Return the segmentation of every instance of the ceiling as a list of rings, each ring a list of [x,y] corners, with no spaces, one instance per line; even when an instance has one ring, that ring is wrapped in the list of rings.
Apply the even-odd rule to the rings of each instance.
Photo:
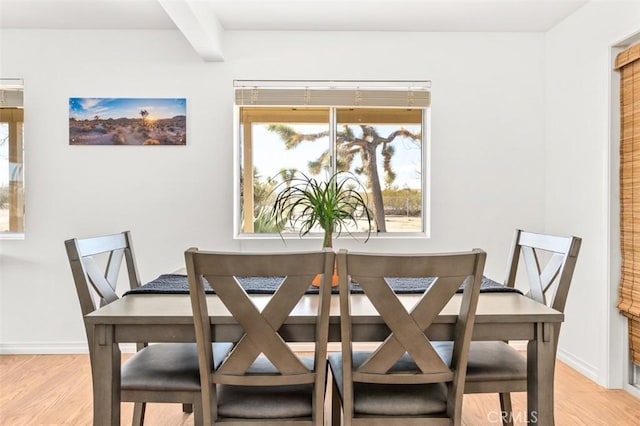
[[[435,32],[545,32],[585,4],[588,0],[0,0],[0,28],[23,29],[179,29],[205,60],[222,60],[220,41],[224,31],[292,31],[400,31]]]

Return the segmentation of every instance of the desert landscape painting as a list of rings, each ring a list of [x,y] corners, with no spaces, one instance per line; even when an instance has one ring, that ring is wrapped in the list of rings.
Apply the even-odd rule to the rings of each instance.
[[[69,145],[186,145],[186,98],[69,98]]]

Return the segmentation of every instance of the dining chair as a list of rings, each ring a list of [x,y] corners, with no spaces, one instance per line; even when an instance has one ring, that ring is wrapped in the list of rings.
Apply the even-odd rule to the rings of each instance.
[[[517,229],[515,233],[509,258],[504,284],[509,287],[515,287],[519,264],[524,263],[526,273],[521,275],[524,280],[528,282],[528,288],[524,289],[527,296],[558,311],[563,313],[582,240],[574,236],[559,236],[534,233]],[[482,393],[499,393],[503,425],[513,425],[513,419],[510,392],[527,392],[527,359],[506,342],[496,341],[473,341],[470,347],[465,388],[465,394]],[[560,328],[559,324],[553,331],[554,347],[556,352]],[[451,348],[446,348],[447,344],[439,344],[438,348],[443,353],[450,352]]]
[[[332,424],[339,425],[341,414],[344,425],[460,425],[461,413],[467,358],[486,255],[481,249],[462,253],[422,254],[380,254],[350,253],[342,249],[337,256],[338,273],[340,282],[341,352],[329,354],[329,364],[333,377],[332,400]],[[372,307],[372,315],[379,315],[390,331],[388,336],[375,351],[354,351],[352,345],[352,330],[351,307],[353,303],[364,304],[363,295],[350,295],[349,278],[358,283]],[[460,310],[449,320],[454,323],[453,358],[446,364],[434,348],[426,331],[463,283],[464,285]],[[427,279],[436,278],[409,311],[400,301],[386,279]]]
[[[324,421],[324,402],[327,368],[326,362],[331,291],[330,281],[333,271],[335,256],[332,251],[282,253],[268,254],[206,252],[193,248],[185,252],[186,263],[200,365],[203,410],[205,423],[280,425],[322,425]],[[211,355],[211,342],[215,338],[211,330],[205,294],[205,279],[237,323],[239,330],[234,340],[235,345],[229,356],[218,364],[219,359]],[[303,297],[317,274],[323,274],[323,282],[320,286],[318,295],[304,301],[315,305],[316,315],[309,318],[305,323],[315,331],[302,337],[294,325],[292,330],[285,326],[290,314]],[[241,285],[242,280],[259,279],[263,277],[281,277],[281,284],[262,309],[252,301]],[[295,353],[286,342],[295,335],[297,341],[304,340],[315,343],[313,357],[306,357]]]
[[[189,413],[193,411],[195,425],[202,425],[202,413],[197,349],[194,343],[177,343],[149,344],[141,342],[137,344],[137,352],[123,364],[121,371],[121,401],[134,402],[133,425],[142,425],[144,421],[146,402],[183,403],[183,411]],[[130,289],[140,287],[140,282],[132,246],[130,231],[116,234],[80,239],[75,238],[64,241],[83,317],[99,308],[117,300],[116,287],[124,258]],[[84,321],[93,372],[93,359],[94,341],[93,328]],[[213,349],[217,359],[223,358],[231,349],[231,345],[220,343]],[[104,271],[101,265],[105,263]]]

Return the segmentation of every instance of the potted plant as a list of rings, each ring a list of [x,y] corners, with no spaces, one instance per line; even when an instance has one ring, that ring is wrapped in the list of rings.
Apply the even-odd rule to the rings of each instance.
[[[352,225],[357,229],[359,219],[365,219],[367,236],[365,242],[370,238],[373,214],[366,202],[366,193],[360,181],[350,172],[338,172],[330,175],[326,181],[320,181],[301,172],[297,172],[280,184],[274,190],[277,194],[271,211],[276,223],[289,224],[299,232],[300,237],[309,234],[317,225],[324,231],[323,248],[333,248],[333,235],[340,236],[342,232],[352,233],[348,225]],[[282,237],[282,227],[278,230]],[[338,284],[334,276],[334,286]],[[357,190],[362,188],[363,194]]]
[[[357,189],[365,189],[355,176],[349,172],[338,172],[329,176],[326,181],[320,181],[301,172],[297,172],[290,178],[279,184],[274,190],[277,194],[271,211],[276,223],[289,223],[294,229],[298,229],[301,237],[310,233],[317,225],[324,231],[323,248],[333,247],[333,236],[334,232],[339,236],[344,231],[352,233],[347,227],[351,224],[357,227],[359,218],[366,219],[367,242],[370,236],[373,217],[373,213],[367,205],[365,197]],[[282,236],[282,227],[278,231]]]

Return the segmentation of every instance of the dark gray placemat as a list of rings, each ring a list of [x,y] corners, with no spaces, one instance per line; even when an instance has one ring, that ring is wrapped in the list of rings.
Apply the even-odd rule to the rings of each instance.
[[[170,274],[165,274],[138,288],[129,291],[124,294],[188,294],[188,284],[186,275]],[[282,282],[282,277],[243,277],[238,279],[248,294],[273,294]],[[429,285],[433,282],[433,278],[386,278],[397,294],[419,294],[424,292]],[[519,290],[507,287],[483,276],[481,292],[485,293],[500,292],[516,292],[521,293]],[[357,283],[351,283],[351,294],[364,293]],[[318,287],[311,286],[306,292],[310,294],[318,293]],[[211,294],[215,293],[208,283],[204,283],[206,292]],[[337,293],[337,288],[332,288],[333,293]]]

